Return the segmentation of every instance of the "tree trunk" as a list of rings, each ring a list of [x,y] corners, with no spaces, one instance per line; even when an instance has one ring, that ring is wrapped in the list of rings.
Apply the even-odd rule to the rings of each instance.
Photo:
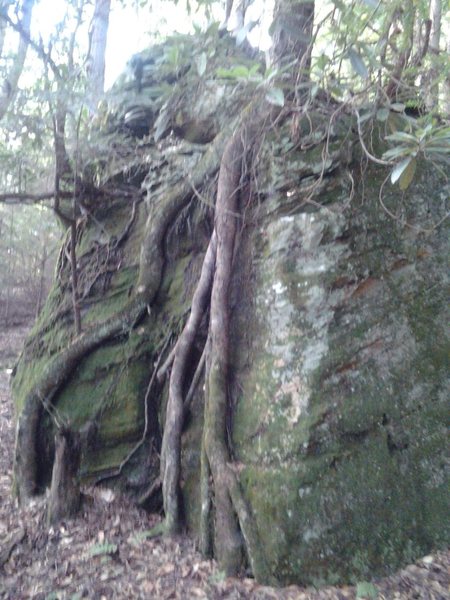
[[[8,325],[9,321],[10,302],[11,296],[11,289],[14,285],[13,280],[13,264],[12,266],[13,258],[13,240],[14,218],[14,210],[12,206],[11,208],[9,228],[9,239],[7,271],[6,282],[6,301],[4,315],[4,320],[6,325]]]
[[[444,92],[443,97],[444,95],[443,106],[443,114],[446,115],[450,115],[450,72],[448,72],[448,74],[444,82]],[[447,46],[447,52],[450,56],[450,41],[449,39]]]
[[[301,0],[280,0],[276,5],[274,13],[272,59],[273,63],[280,69],[284,70],[283,77],[290,82],[297,84],[308,79],[311,59],[312,41],[314,18],[314,2],[305,2]]]
[[[23,69],[28,47],[28,39],[30,32],[31,19],[34,0],[24,0],[22,7],[22,17],[20,26],[23,33],[20,36],[17,53],[13,61],[13,63],[5,79],[5,87],[0,97],[0,120],[3,118],[13,98],[18,86],[19,79]],[[4,9],[2,4],[2,12],[7,11],[7,5]]]
[[[190,315],[185,327],[177,343],[170,380],[168,405],[161,452],[161,479],[163,483],[163,495],[167,532],[176,532],[180,525],[179,486],[181,455],[181,435],[184,418],[183,401],[183,392],[186,374],[186,367],[197,333],[201,321],[208,307],[214,271],[216,252],[216,237],[213,233],[203,264],[201,275],[192,302],[192,307]]]
[[[93,112],[96,109],[98,102],[102,95],[104,90],[105,62],[105,54],[109,21],[111,0],[96,0],[94,13],[92,21],[90,47],[88,61],[88,72],[90,96],[90,107]]]
[[[47,511],[47,520],[49,524],[54,524],[62,519],[72,517],[78,512],[80,504],[80,486],[78,474],[80,463],[81,452],[80,437],[78,432],[73,432],[71,429],[67,428],[58,431],[55,437],[55,454],[49,500]]]
[[[41,311],[45,285],[45,273],[46,265],[48,257],[46,244],[45,242],[42,249],[42,253],[39,265],[39,273],[38,294],[36,302],[36,307],[35,318],[37,319]]]
[[[429,45],[429,51],[431,55],[431,60],[434,62],[439,55],[440,51],[441,24],[442,22],[442,0],[431,0],[430,5],[430,9],[431,29]],[[427,95],[427,108],[430,110],[434,110],[438,107],[439,101],[439,73],[435,65],[433,65],[428,73],[429,87]]]

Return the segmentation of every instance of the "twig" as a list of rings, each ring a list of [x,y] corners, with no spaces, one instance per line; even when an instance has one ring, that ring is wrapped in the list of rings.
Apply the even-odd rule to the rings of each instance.
[[[20,23],[16,23],[6,14],[2,14],[1,16],[14,30],[18,32],[23,39],[28,43],[43,61],[50,66],[57,80],[62,80],[60,69],[56,63],[54,62],[49,53],[46,52],[43,47],[35,42],[31,37],[28,32],[24,30],[24,29]]]
[[[361,128],[360,117],[359,112],[355,107],[354,109],[357,119],[357,124],[359,139],[362,148],[367,157],[372,161],[383,166],[392,166],[391,162],[379,159],[370,153],[365,144]]]
[[[138,200],[134,200],[132,208],[132,213],[129,220],[126,225],[124,230],[113,246],[113,249],[116,248],[121,245],[128,235],[133,224],[135,219],[136,213],[136,206],[138,202]]]

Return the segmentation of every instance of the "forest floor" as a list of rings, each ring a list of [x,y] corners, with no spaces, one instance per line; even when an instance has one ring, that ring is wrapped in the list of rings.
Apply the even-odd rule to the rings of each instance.
[[[278,589],[257,585],[253,579],[225,578],[214,561],[205,561],[196,550],[192,541],[187,536],[147,539],[145,534],[160,518],[146,513],[107,488],[84,490],[83,508],[77,518],[61,523],[58,527],[48,528],[45,521],[45,499],[39,499],[27,508],[19,509],[11,497],[12,465],[14,442],[13,410],[9,388],[9,374],[27,331],[26,326],[0,332],[0,431],[1,441],[0,468],[0,598],[17,599],[35,598],[45,600],[89,598],[100,600],[120,598],[173,599],[245,599],[340,600],[357,598],[441,600],[450,598],[450,552],[442,552],[427,556],[393,575],[368,585],[362,582],[356,587],[301,588],[294,586]]]

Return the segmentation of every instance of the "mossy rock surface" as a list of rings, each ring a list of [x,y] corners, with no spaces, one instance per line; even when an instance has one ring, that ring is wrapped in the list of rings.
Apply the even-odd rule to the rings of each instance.
[[[379,203],[379,190],[387,173],[378,168],[360,169],[349,119],[343,116],[330,133],[327,159],[323,160],[323,131],[330,119],[319,111],[310,117],[317,135],[301,122],[299,128],[305,146],[292,138],[288,121],[266,136],[259,153],[257,176],[258,203],[247,207],[240,231],[230,295],[232,324],[229,391],[228,440],[244,492],[255,518],[271,571],[282,582],[317,583],[366,580],[391,571],[436,547],[447,545],[446,403],[449,395],[446,285],[448,281],[448,243],[445,224],[434,230],[429,227],[442,219],[449,186],[425,166],[403,197],[394,187],[384,186],[384,205],[399,218],[391,218]],[[195,69],[195,59],[202,55],[204,45],[183,37],[180,42],[193,51],[194,61],[175,69],[169,43],[143,55],[146,68],[142,90],[135,89],[132,66],[112,93],[105,137],[122,125],[129,106],[151,107],[150,136],[140,141],[130,136],[115,164],[107,153],[98,157],[104,168],[99,178],[115,188],[114,202],[86,199],[94,217],[84,225],[77,247],[83,285],[91,290],[81,301],[83,328],[94,327],[125,306],[135,291],[145,223],[158,212],[158,203],[177,183],[192,175],[211,139],[188,139],[204,131],[203,115],[214,134],[242,108],[245,87],[216,77],[222,55],[226,68],[248,59],[224,40],[218,54],[207,63],[205,82]],[[201,190],[192,190],[190,202],[167,231],[164,244],[165,265],[160,289],[150,311],[138,325],[86,356],[52,400],[58,414],[78,428],[95,418],[99,429],[93,446],[82,455],[82,476],[89,482],[117,470],[147,430],[147,440],[114,482],[139,498],[158,477],[158,460],[168,382],[155,384],[145,409],[144,399],[154,366],[167,341],[172,345],[186,318],[211,230],[216,181],[212,175]],[[62,252],[59,275],[17,366],[13,391],[18,412],[46,364],[74,339],[69,265]],[[183,474],[181,483],[187,527],[197,536],[200,512],[199,474],[204,393],[199,385],[182,437]],[[106,244],[126,229],[131,213],[130,189],[140,193],[141,182],[146,193],[127,238],[106,262],[101,260]],[[40,425],[41,483],[49,482],[53,439],[51,421],[47,416]],[[191,359],[194,369],[208,330],[205,318]]]
[[[384,175],[370,169],[351,204],[347,206],[348,190],[338,170],[334,175],[334,192],[324,207],[293,211],[290,198],[283,192],[267,198],[267,214],[258,214],[241,242],[231,300],[233,319],[233,355],[230,387],[233,401],[231,446],[241,474],[241,483],[256,519],[272,572],[284,583],[298,582],[320,584],[370,579],[387,573],[448,542],[448,485],[446,431],[448,423],[448,338],[442,326],[449,318],[446,298],[448,241],[444,229],[424,233],[430,221],[438,222],[443,217],[442,184],[423,173],[410,193],[407,217],[412,229],[386,215],[377,198]],[[199,528],[198,477],[201,412],[197,410],[197,418],[185,434],[187,476],[185,491],[190,527]],[[394,189],[385,202],[399,202]]]

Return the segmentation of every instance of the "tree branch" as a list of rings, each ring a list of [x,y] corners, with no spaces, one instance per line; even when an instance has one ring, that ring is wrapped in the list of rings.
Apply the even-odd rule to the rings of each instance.
[[[7,74],[6,85],[3,93],[0,97],[0,119],[2,119],[6,113],[16,92],[18,84],[25,62],[30,37],[29,34],[34,0],[24,0],[22,8],[22,21],[16,25],[12,21],[6,13],[0,13],[0,18],[13,26],[14,29],[19,28],[21,32],[21,37],[19,40],[18,48],[12,66]]]
[[[15,31],[19,33],[26,44],[30,46],[45,63],[49,65],[57,80],[61,80],[62,78],[59,67],[53,60],[48,52],[46,52],[42,45],[39,44],[32,39],[28,30],[20,22],[16,23],[6,14],[1,14],[0,17],[10,25]]]
[[[0,194],[0,203],[11,204],[34,204],[48,200],[53,199],[55,195],[55,191],[48,191],[37,194],[23,192],[9,192]],[[70,198],[72,194],[69,192],[60,192],[60,196],[66,197]]]

